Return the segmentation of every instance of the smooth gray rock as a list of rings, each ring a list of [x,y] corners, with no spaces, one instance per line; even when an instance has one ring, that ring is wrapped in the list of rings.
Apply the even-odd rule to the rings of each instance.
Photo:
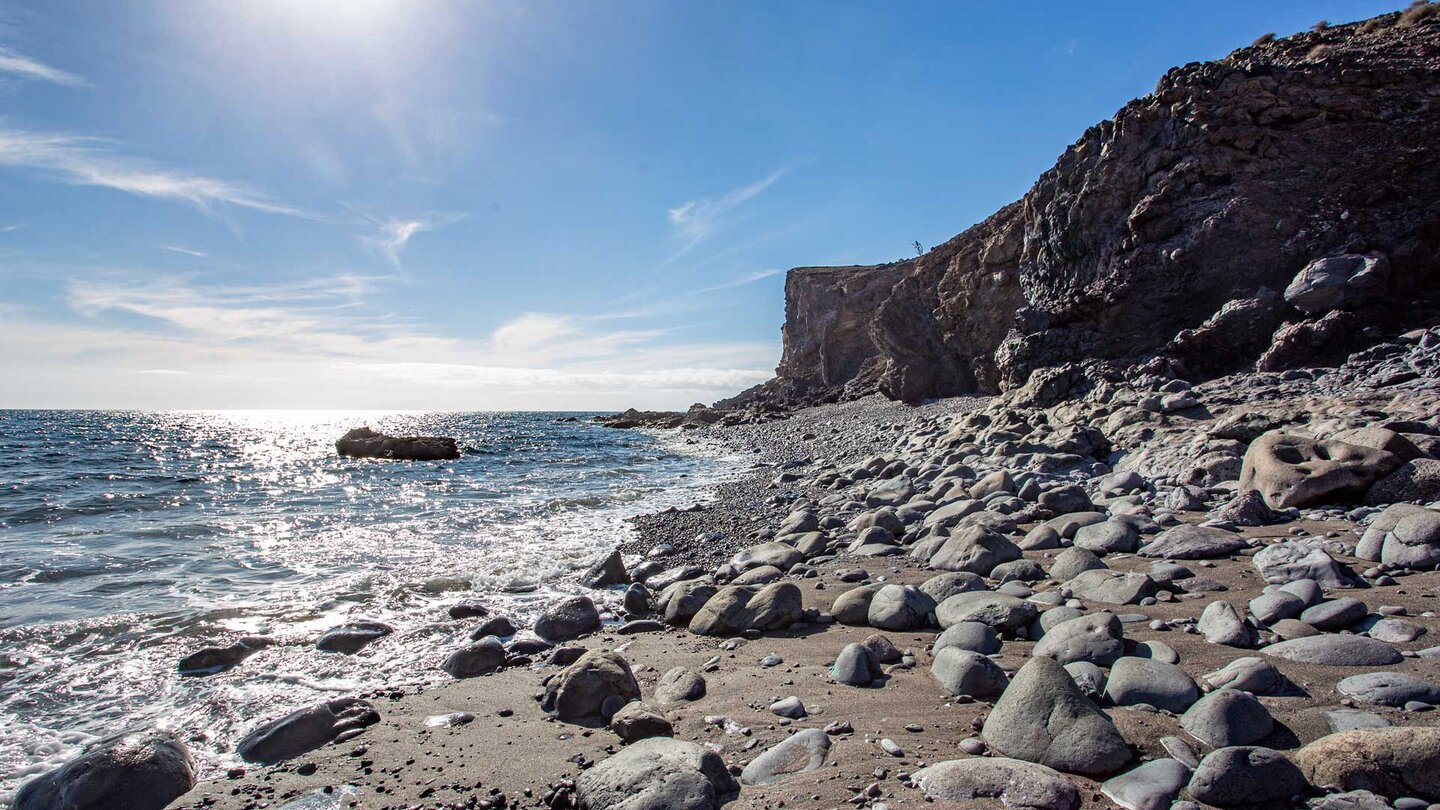
[[[335,652],[345,654],[354,654],[366,646],[394,632],[394,628],[382,622],[367,620],[356,620],[327,631],[318,638],[315,644],[316,649],[328,652]]]
[[[802,719],[808,714],[800,698],[793,695],[770,704],[770,711],[778,716],[794,719]]]
[[[1348,708],[1338,708],[1326,712],[1325,716],[1327,725],[1331,733],[1363,729],[1380,728],[1390,727],[1390,722],[1383,717],[1372,712]]]
[[[786,572],[791,566],[804,561],[804,555],[794,547],[778,541],[772,541],[744,549],[734,555],[730,561],[737,571],[743,571],[762,566],[772,566]]]
[[[854,626],[864,626],[869,624],[869,606],[880,588],[876,586],[860,586],[841,593],[832,604],[831,613],[839,624]]]
[[[997,798],[1007,808],[1014,810],[1076,810],[1080,805],[1080,795],[1071,781],[1051,768],[1031,762],[1008,758],[970,758],[940,762],[917,771],[912,778],[929,800],[964,802]]]
[[[1081,527],[1077,532],[1073,541],[1073,547],[1085,549],[1102,556],[1115,553],[1134,553],[1139,547],[1139,534],[1131,524],[1121,521],[1112,519],[1104,522]]]
[[[966,592],[951,596],[937,606],[935,612],[940,626],[944,629],[961,622],[975,621],[990,625],[998,632],[1013,634],[1016,630],[1028,626],[1040,612],[1035,604],[1014,596],[990,592]]]
[[[868,647],[859,643],[850,643],[843,648],[830,668],[830,674],[838,682],[846,685],[860,687],[869,685],[883,673],[876,654]]]
[[[1361,584],[1355,575],[1329,555],[1321,542],[1313,540],[1291,540],[1264,547],[1252,559],[1252,564],[1266,582],[1280,584],[1308,578],[1329,589],[1354,587]]]
[[[1251,693],[1234,689],[1220,689],[1210,693],[1194,703],[1181,717],[1181,727],[1205,745],[1216,748],[1251,744],[1268,736],[1274,730],[1274,721],[1267,709]]]
[[[684,626],[688,624],[693,617],[719,590],[713,582],[700,579],[690,579],[673,583],[662,591],[657,601],[663,612],[663,619],[667,624]]]
[[[979,622],[961,622],[951,626],[941,633],[934,643],[932,653],[937,656],[943,649],[952,647],[987,655],[999,652],[1001,648],[1001,643],[996,632],[990,625]]]
[[[803,618],[803,599],[799,588],[791,582],[775,582],[757,589],[751,586],[728,586],[719,590],[691,619],[688,630],[699,635],[726,636],[738,634],[748,630],[767,631],[783,629]]]
[[[1260,624],[1269,626],[1282,619],[1292,619],[1300,615],[1307,607],[1305,600],[1281,589],[1264,593],[1250,600],[1248,607],[1249,611]]]
[[[576,795],[581,805],[589,810],[716,810],[739,794],[739,786],[729,772],[719,754],[699,744],[662,737],[650,737],[631,744],[619,752],[580,774],[576,781]]]
[[[951,695],[969,695],[976,698],[987,699],[1000,695],[1009,683],[1004,671],[985,655],[955,647],[946,647],[936,654],[931,667],[932,676]]]
[[[1119,658],[1111,667],[1104,695],[1118,706],[1144,704],[1178,714],[1184,711],[1200,697],[1198,688],[1192,679],[1178,666],[1158,661],[1133,657]]]
[[[580,582],[588,588],[603,588],[613,585],[628,584],[631,578],[625,566],[619,549],[614,549],[591,565],[580,578]]]
[[[367,727],[379,722],[380,716],[371,704],[357,698],[341,698],[307,707],[265,724],[250,732],[237,743],[236,752],[241,758],[249,762],[270,765],[307,753],[329,743],[342,733]]]
[[[1095,552],[1080,547],[1070,547],[1059,553],[1051,565],[1050,576],[1057,581],[1064,582],[1071,580],[1083,572],[1091,570],[1100,570],[1108,568]]]
[[[1406,674],[1398,672],[1375,672],[1354,675],[1341,680],[1335,686],[1339,693],[1362,703],[1400,708],[1413,700],[1430,704],[1440,704],[1440,687]]]
[[[1160,661],[1171,664],[1178,664],[1180,659],[1178,653],[1169,645],[1157,640],[1152,640],[1135,643],[1134,656]]]
[[[1187,524],[1183,524],[1163,531],[1137,551],[1139,555],[1152,558],[1193,560],[1198,559],[1208,559],[1231,556],[1246,546],[1246,540],[1235,533],[1216,528]]]
[[[628,703],[611,717],[609,727],[620,739],[628,743],[632,743],[642,739],[657,737],[673,737],[673,727],[669,720],[660,712],[637,701]]]
[[[999,564],[992,570],[990,577],[999,583],[1018,582],[1034,583],[1047,577],[1046,573],[1039,564],[1032,560],[1021,559]]]
[[[1167,810],[1189,780],[1191,771],[1184,763],[1174,759],[1157,759],[1145,763],[1128,772],[1105,781],[1100,787],[1101,793],[1125,810]]]
[[[871,600],[867,612],[868,623],[873,627],[893,631],[909,631],[928,626],[930,616],[937,604],[928,595],[915,587],[893,584],[880,587]]]
[[[1322,631],[1333,631],[1347,628],[1364,619],[1368,612],[1365,602],[1351,597],[1342,597],[1319,603],[1304,610],[1299,616],[1300,620]]]
[[[12,810],[162,810],[191,789],[196,783],[195,767],[187,748],[169,734],[149,733],[140,735],[112,737],[90,745],[80,754],[60,766],[25,783],[13,797]]]
[[[570,640],[599,629],[600,625],[600,618],[594,602],[586,595],[568,597],[549,607],[535,623],[533,629],[537,636],[552,642]]]
[[[1298,662],[1336,666],[1381,666],[1400,663],[1403,659],[1399,651],[1386,643],[1360,636],[1327,634],[1289,640],[1270,645],[1262,649],[1263,654]]]
[[[683,667],[674,667],[662,675],[656,685],[654,694],[656,700],[663,705],[697,701],[706,695],[706,682],[703,676]]]
[[[981,735],[989,747],[1004,756],[1042,764],[1062,771],[1090,776],[1113,774],[1131,760],[1132,755],[1124,740],[1111,722],[1076,685],[1062,666],[1052,659],[1039,657],[1025,663],[990,712]]]
[[[503,666],[508,653],[499,639],[493,636],[487,636],[452,653],[442,663],[442,669],[453,677],[459,679],[471,678],[490,673]]]
[[[1098,665],[1085,661],[1077,661],[1064,665],[1064,669],[1078,688],[1088,697],[1096,701],[1100,700],[1103,695],[1106,679],[1106,674]]]
[[[919,586],[921,591],[928,595],[938,604],[953,595],[961,593],[987,590],[987,585],[981,576],[968,572],[946,572],[931,578]]]
[[[1256,644],[1256,633],[1227,601],[1213,601],[1203,610],[1196,627],[1209,643],[1241,648],[1250,648]]]
[[[1118,605],[1136,604],[1157,592],[1156,584],[1148,575],[1136,573],[1123,573],[1107,570],[1089,570],[1081,573],[1069,581],[1068,586],[1077,597],[1089,601]]]
[[[1022,558],[1021,550],[1002,535],[981,526],[970,526],[958,530],[934,549],[934,554],[925,559],[936,569],[948,571],[964,571],[987,577],[998,564]]]
[[[640,690],[629,664],[618,653],[590,651],[544,682],[545,690],[541,703],[542,710],[562,721],[584,725],[603,725],[621,705],[640,698]]]
[[[1064,621],[1047,630],[1032,651],[1032,655],[1053,658],[1063,665],[1078,661],[1088,661],[1099,666],[1109,666],[1124,653],[1124,637],[1122,625],[1114,614],[1101,612]]]
[[[1288,805],[1291,799],[1304,789],[1307,781],[1299,768],[1281,753],[1270,749],[1250,746],[1237,746],[1217,749],[1202,759],[1189,783],[1189,792],[1195,800],[1220,808],[1260,805]]]
[[[746,785],[764,785],[779,781],[793,774],[810,772],[822,768],[830,748],[830,737],[821,729],[813,728],[797,732],[764,752],[746,765],[741,774],[740,781]]]
[[[1234,660],[1220,669],[1203,676],[1201,680],[1214,690],[1226,688],[1243,691],[1258,695],[1272,695],[1277,693],[1287,685],[1287,680],[1274,664],[1262,658],[1256,657],[1242,657]]]
[[[1306,803],[1307,810],[1391,810],[1391,803],[1383,797],[1366,790],[1355,790],[1342,793],[1337,793],[1315,798]]]
[[[1278,590],[1291,594],[1301,599],[1307,607],[1317,604],[1325,599],[1323,589],[1314,579],[1303,578],[1294,580],[1278,585]]]
[[[1382,641],[1392,643],[1408,643],[1416,640],[1427,632],[1426,628],[1413,622],[1398,618],[1382,618],[1371,623],[1367,620],[1360,625],[1369,637]]]

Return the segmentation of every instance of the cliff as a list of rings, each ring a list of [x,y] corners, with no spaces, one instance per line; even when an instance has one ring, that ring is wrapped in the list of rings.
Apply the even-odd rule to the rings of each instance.
[[[1368,340],[1434,319],[1440,261],[1440,17],[1434,5],[1245,47],[1220,60],[1174,68],[1161,78],[1155,90],[1084,133],[1021,199],[916,259],[871,267],[797,268],[787,276],[783,356],[774,380],[726,403],[760,400],[794,405],[850,398],[878,391],[905,400],[1015,389],[1032,380],[1043,387],[1089,363],[1135,366],[1196,380],[1257,366],[1269,370],[1336,362]]]

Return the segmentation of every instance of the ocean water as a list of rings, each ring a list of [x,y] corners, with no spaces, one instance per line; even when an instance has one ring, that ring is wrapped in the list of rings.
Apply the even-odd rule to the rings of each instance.
[[[237,739],[256,724],[318,700],[373,687],[443,681],[437,664],[468,638],[464,624],[449,621],[443,608],[460,600],[479,600],[520,620],[532,617],[559,593],[576,591],[576,570],[629,535],[626,516],[705,500],[715,482],[736,473],[742,463],[717,447],[672,435],[604,429],[582,421],[561,423],[553,413],[444,413],[0,411],[0,804],[26,776],[52,767],[90,740],[136,727],[175,729],[209,775],[234,762],[229,752]],[[464,456],[452,462],[387,462],[341,459],[332,442],[350,428],[365,424],[388,433],[449,435],[458,438]],[[180,677],[177,659],[205,645],[228,643],[241,634],[263,634],[281,641],[220,676]],[[384,621],[397,630],[353,656],[316,652],[312,640],[325,630],[359,617]]]

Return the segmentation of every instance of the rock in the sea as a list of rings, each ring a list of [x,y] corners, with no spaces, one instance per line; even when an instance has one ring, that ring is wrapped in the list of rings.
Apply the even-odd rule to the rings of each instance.
[[[217,674],[232,669],[251,655],[275,643],[273,639],[257,636],[246,636],[225,647],[212,646],[203,648],[181,659],[178,664],[178,670],[181,675],[193,677]]]
[[[1143,704],[1178,714],[1190,707],[1199,697],[1199,690],[1193,680],[1178,666],[1160,661],[1130,656],[1118,659],[1111,668],[1103,694],[1115,704],[1120,706]]]
[[[610,552],[592,564],[580,578],[580,582],[585,586],[591,588],[603,588],[613,585],[626,584],[630,582],[631,578],[625,566],[619,549],[615,549]]]
[[[1236,746],[1217,749],[1202,759],[1189,783],[1189,792],[1195,800],[1220,808],[1251,806],[1289,806],[1290,800],[1304,789],[1306,781],[1299,768],[1281,753],[1267,748],[1248,746]]]
[[[379,722],[380,716],[371,704],[357,698],[343,698],[317,704],[297,711],[259,727],[242,738],[236,746],[236,752],[246,761],[270,765],[307,753],[342,737],[348,738],[351,734]]]
[[[186,747],[168,734],[149,733],[110,738],[88,746],[84,752],[55,769],[26,782],[13,797],[12,810],[162,810],[191,789],[196,781],[194,764]]]
[[[663,713],[636,701],[626,704],[610,718],[609,727],[622,740],[628,743],[633,743],[639,740],[654,737],[673,737],[673,726]]]
[[[798,586],[789,582],[775,582],[757,589],[751,586],[728,586],[720,590],[692,617],[689,627],[691,632],[701,635],[726,636],[741,633],[747,630],[770,631],[784,628],[800,620],[803,616],[802,596]]]
[[[1138,573],[1125,573],[1107,570],[1086,570],[1068,582],[1068,586],[1076,597],[1090,601],[1116,605],[1137,604],[1144,599],[1154,595],[1157,591],[1156,583],[1147,575]]]
[[[1039,610],[1037,604],[1010,595],[985,591],[960,593],[946,599],[936,607],[935,613],[940,626],[945,629],[962,622],[979,622],[990,626],[1000,633],[1012,633],[1027,626],[1038,616]]]
[[[1080,795],[1069,779],[1051,768],[1031,762],[1008,758],[970,758],[945,761],[920,769],[912,777],[928,799],[949,802],[967,802],[998,799],[1005,807],[1014,810],[1076,810],[1080,805]]]
[[[1296,761],[1306,777],[1316,785],[1337,785],[1346,790],[1366,790],[1390,798],[1415,797],[1430,802],[1440,802],[1440,727],[1403,727],[1371,728],[1336,733],[1321,738],[1300,749],[1296,756]]]
[[[716,810],[739,794],[739,786],[729,772],[719,754],[699,744],[662,737],[651,737],[634,743],[582,773],[576,780],[576,794],[581,806],[590,810]]]
[[[1254,631],[1228,602],[1216,600],[1205,607],[1197,623],[1196,627],[1209,643],[1233,647],[1248,648],[1255,646],[1256,636]]]
[[[442,669],[453,677],[460,679],[471,678],[490,673],[503,666],[508,653],[498,638],[490,636],[468,645],[450,654],[442,664]]]
[[[1061,771],[1091,776],[1109,775],[1116,772],[1132,759],[1131,751],[1112,723],[1076,685],[1062,666],[1052,659],[1037,656],[1024,664],[994,706],[985,723],[981,736],[988,746],[1003,756],[1039,763]]]
[[[369,644],[395,632],[392,626],[381,622],[366,620],[356,620],[327,631],[318,638],[315,644],[316,649],[328,652],[336,652],[346,654],[354,654]]]
[[[1398,650],[1386,643],[1360,636],[1332,634],[1291,639],[1267,646],[1261,650],[1266,655],[1304,663],[1338,666],[1381,666],[1399,663],[1404,659]]]
[[[561,721],[585,725],[603,725],[623,704],[640,698],[640,690],[627,661],[617,653],[590,651],[561,671],[546,679],[541,708]]]
[[[1268,736],[1274,729],[1273,718],[1263,704],[1250,693],[1231,688],[1222,688],[1214,691],[1194,703],[1181,718],[1181,727],[1205,745],[1217,748],[1251,744]]]
[[[1168,810],[1190,778],[1191,770],[1187,765],[1175,759],[1163,758],[1147,762],[1130,771],[1105,781],[1100,787],[1101,793],[1125,810]]]
[[[861,643],[850,643],[843,648],[830,668],[831,675],[837,682],[851,686],[867,686],[882,675],[882,670],[878,658],[870,648]]]
[[[1440,703],[1440,687],[1404,673],[1396,672],[1374,672],[1351,676],[1343,679],[1336,684],[1336,691],[1361,703],[1400,708],[1413,701],[1434,705]]]
[[[929,595],[912,586],[888,584],[878,590],[870,602],[867,613],[868,623],[875,628],[893,631],[909,631],[927,626],[936,605]]]
[[[706,693],[706,682],[703,676],[683,667],[674,667],[661,676],[655,688],[655,699],[663,705],[695,701],[704,697]]]
[[[764,752],[746,765],[741,774],[741,782],[746,785],[764,785],[779,781],[793,774],[810,772],[819,769],[824,763],[830,748],[830,738],[822,729],[812,728],[797,732]]]
[[[1235,533],[1212,527],[1183,524],[1162,532],[1137,551],[1142,556],[1153,558],[1194,560],[1231,556],[1246,546],[1246,540]]]
[[[986,699],[998,696],[1006,689],[1008,679],[1004,671],[988,657],[979,653],[954,647],[944,647],[936,653],[931,668],[932,677],[951,695],[968,695],[975,698]]]
[[[336,441],[336,452],[343,457],[356,458],[371,458],[393,460],[447,460],[460,458],[460,453],[456,439],[445,437],[396,437],[383,434],[366,427],[361,427],[350,431]]]
[[[569,640],[597,630],[600,625],[599,613],[593,601],[588,596],[579,595],[566,598],[552,605],[536,620],[533,629],[537,636],[552,642]]]
[[[1124,636],[1121,622],[1114,614],[1104,612],[1096,614],[1085,615],[1062,622],[1048,629],[1032,651],[1033,655],[1053,658],[1063,665],[1078,661],[1087,661],[1096,665],[1108,667],[1124,654]]]
[[[1385,451],[1333,440],[1319,440],[1274,430],[1254,440],[1246,451],[1239,488],[1258,490],[1271,508],[1282,509],[1358,499],[1372,483],[1392,472],[1401,462],[1398,457]]]

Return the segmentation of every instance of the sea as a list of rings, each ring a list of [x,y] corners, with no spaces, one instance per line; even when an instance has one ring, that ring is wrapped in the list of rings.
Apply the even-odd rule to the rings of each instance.
[[[594,414],[283,411],[0,411],[0,807],[27,777],[48,770],[93,741],[139,729],[167,728],[187,742],[204,776],[232,766],[234,742],[258,724],[310,703],[384,686],[414,686],[444,681],[439,662],[468,639],[466,624],[447,619],[447,605],[478,600],[522,625],[560,594],[577,592],[576,576],[594,558],[632,536],[627,516],[706,502],[719,482],[739,473],[744,462],[724,448],[676,433],[608,429],[587,421]],[[463,449],[461,459],[442,462],[397,462],[343,459],[335,453],[334,439],[362,424],[390,434],[453,436]],[[197,678],[179,675],[177,660],[205,646],[227,644],[242,635],[266,635],[278,641],[225,674]],[[319,633],[357,618],[383,621],[396,631],[354,655],[320,652],[312,644]]]

